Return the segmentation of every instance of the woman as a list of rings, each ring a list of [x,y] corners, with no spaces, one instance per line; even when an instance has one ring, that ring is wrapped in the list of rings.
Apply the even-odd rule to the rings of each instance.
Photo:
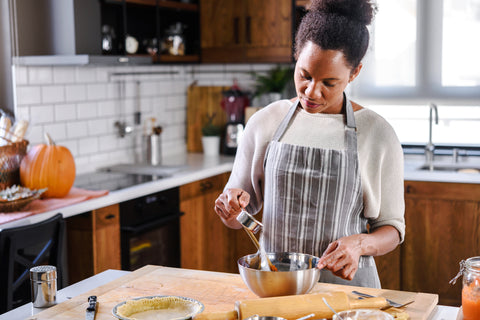
[[[296,64],[294,77],[297,99],[295,103],[285,100],[275,102],[259,111],[249,120],[236,156],[231,176],[223,192],[215,202],[215,210],[226,226],[233,228],[242,228],[236,218],[243,208],[250,213],[257,213],[263,204],[263,243],[267,252],[303,252],[321,257],[317,267],[323,270],[319,281],[380,288],[380,284],[373,257],[391,252],[404,239],[403,158],[402,148],[391,126],[382,118],[372,111],[348,100],[344,93],[346,86],[358,76],[362,67],[361,61],[367,49],[369,35],[366,26],[373,20],[374,9],[369,0],[313,0],[309,11],[302,21],[295,39],[295,52]]]

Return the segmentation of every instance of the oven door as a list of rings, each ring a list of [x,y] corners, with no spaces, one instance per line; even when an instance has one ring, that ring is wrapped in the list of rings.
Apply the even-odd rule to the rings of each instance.
[[[180,267],[180,217],[184,213],[179,212],[165,217],[161,219],[135,226],[125,227],[121,227],[122,265],[122,270],[135,270],[148,264],[158,265],[172,267]]]

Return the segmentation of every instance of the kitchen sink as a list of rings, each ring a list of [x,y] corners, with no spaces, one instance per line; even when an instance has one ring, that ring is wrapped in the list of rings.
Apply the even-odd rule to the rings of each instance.
[[[101,171],[112,172],[118,172],[132,174],[148,175],[152,175],[164,177],[168,177],[186,168],[186,165],[162,165],[140,164],[118,164],[116,165],[109,166],[101,169]]]
[[[435,171],[448,172],[469,173],[476,174],[480,173],[480,165],[457,164],[454,163],[450,164],[444,164],[434,163],[432,167],[430,165],[426,164],[425,164],[419,168],[419,170],[426,171]]]

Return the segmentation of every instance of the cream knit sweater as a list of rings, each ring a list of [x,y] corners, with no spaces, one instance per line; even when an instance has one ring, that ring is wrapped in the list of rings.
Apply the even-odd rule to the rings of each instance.
[[[372,230],[384,225],[391,225],[397,229],[403,242],[405,232],[404,207],[403,171],[403,153],[401,145],[392,127],[381,116],[366,108],[354,112],[357,129],[357,146],[363,193],[364,205],[364,216],[368,219]],[[264,165],[264,157],[266,149],[280,123],[286,115],[292,103],[288,100],[281,100],[273,103],[255,113],[248,121],[241,141],[237,151],[231,176],[225,188],[239,188],[248,192],[251,196],[250,203],[247,209],[252,213],[256,213],[261,209],[263,201]],[[344,149],[344,114],[309,114],[301,108],[298,108],[292,121],[280,141],[285,143],[319,148]]]

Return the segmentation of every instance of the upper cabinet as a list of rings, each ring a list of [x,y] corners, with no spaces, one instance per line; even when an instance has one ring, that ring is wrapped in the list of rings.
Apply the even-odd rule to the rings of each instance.
[[[198,0],[184,0],[180,1],[168,0],[16,0],[9,2],[9,17],[12,33],[12,49],[15,63],[22,64],[86,64],[90,63],[101,64],[124,63],[142,64],[156,62],[200,62],[199,25]]]
[[[265,0],[261,1],[251,0],[200,0],[201,49],[202,55],[202,62],[292,62],[293,21],[295,4],[293,0]]]
[[[151,56],[154,62],[192,62],[199,61],[199,57],[198,4],[191,0],[176,1],[170,0],[101,0],[102,50],[104,55],[124,54],[128,56]]]

